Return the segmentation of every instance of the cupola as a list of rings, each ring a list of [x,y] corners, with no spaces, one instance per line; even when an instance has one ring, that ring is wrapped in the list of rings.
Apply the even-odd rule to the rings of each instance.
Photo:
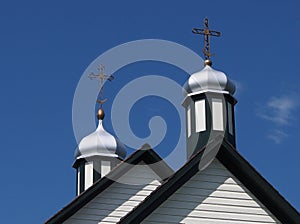
[[[81,140],[78,147],[75,151],[75,162],[73,166],[77,171],[77,194],[79,194],[88,188],[96,181],[107,174],[114,167],[121,161],[126,157],[126,149],[124,145],[115,137],[104,129],[103,124],[103,120],[105,115],[103,109],[99,109],[97,114],[98,120],[98,126],[96,130]]]
[[[234,146],[236,145],[235,136],[234,107],[237,102],[233,95],[235,92],[235,86],[225,73],[212,68],[211,58],[209,36],[219,36],[222,34],[217,31],[213,31],[208,28],[208,20],[205,18],[205,29],[194,28],[192,33],[204,35],[204,47],[203,52],[205,57],[204,68],[201,70],[192,74],[184,86],[184,94],[185,98],[183,104],[186,111],[186,124],[187,152],[187,157],[190,157],[199,150],[206,146],[209,140],[221,135]]]

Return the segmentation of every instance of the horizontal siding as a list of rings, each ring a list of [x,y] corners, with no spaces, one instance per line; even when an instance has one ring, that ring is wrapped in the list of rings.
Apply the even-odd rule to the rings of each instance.
[[[232,186],[229,185],[225,186],[221,185],[221,186],[215,189],[213,188],[206,188],[206,186],[201,187],[201,183],[197,182],[196,186],[191,186],[183,188],[181,188],[178,192],[178,194],[188,195],[197,196],[205,196],[209,194],[209,195],[213,197],[228,198],[241,199],[248,200],[252,200],[251,196],[248,193],[241,191],[241,189],[236,186],[232,185]]]
[[[239,207],[258,207],[258,206],[258,202],[255,200],[250,200],[231,198],[225,198],[215,197],[199,196],[187,195],[179,194],[175,196],[177,197],[172,197],[167,201],[170,201],[175,204],[179,202],[192,202],[199,203],[199,202],[203,203],[221,205],[231,205]],[[259,206],[260,207],[264,208],[263,207],[263,206]]]
[[[228,205],[210,204],[202,203],[201,205],[197,205],[199,204],[195,202],[180,202],[178,201],[174,206],[174,201],[168,201],[161,210],[165,213],[167,214],[165,209],[170,209],[170,211],[174,211],[177,209],[184,209],[188,207],[196,208],[193,210],[198,211],[211,211],[226,212],[231,213],[236,205]],[[239,206],[239,211],[237,212],[244,214],[253,214],[264,215],[268,215],[268,213],[264,210],[260,208],[256,207],[245,206],[243,207]]]
[[[220,223],[239,223],[243,224],[266,223],[280,223],[254,196],[251,192],[242,185],[218,160],[214,160],[212,164],[209,167],[195,175],[142,222],[146,224],[157,223],[204,223],[208,224],[213,223],[215,224]]]
[[[213,217],[211,218],[198,218],[188,217],[182,221],[181,222],[177,222],[176,216],[171,216],[169,217],[164,218],[166,219],[162,219],[160,218],[155,220],[155,216],[153,219],[155,221],[150,221],[146,220],[141,223],[146,224],[156,224],[160,223],[169,224],[203,224],[201,223],[206,224],[254,224],[258,222],[249,221],[231,220],[214,219]],[[257,223],[264,224],[271,224],[275,222],[259,222]]]
[[[226,220],[248,221],[263,222],[269,222],[271,223],[275,221],[271,218],[271,217],[267,215],[251,214],[248,213],[246,214],[240,211],[235,211],[231,210],[230,212],[218,211],[207,211],[203,210],[200,208],[192,210],[188,213],[188,217],[201,218],[210,218]],[[161,208],[160,210],[154,213],[154,215],[163,216],[170,216],[170,214],[172,214],[171,216],[177,216],[182,217],[186,215],[186,211],[184,209],[172,208]]]
[[[159,178],[149,167],[145,166],[137,166],[128,171],[124,176],[114,183],[108,188],[98,195],[92,200],[67,220],[63,224],[95,224],[102,223],[106,224],[119,222],[120,218],[124,216],[143,201],[146,197],[160,185]],[[126,184],[123,182],[126,178]]]

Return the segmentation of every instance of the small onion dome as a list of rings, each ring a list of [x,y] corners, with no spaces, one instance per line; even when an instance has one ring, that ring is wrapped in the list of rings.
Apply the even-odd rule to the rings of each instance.
[[[99,120],[97,130],[82,139],[79,144],[78,147],[75,152],[75,159],[87,158],[90,157],[95,156],[116,157],[122,159],[126,158],[126,149],[124,145],[115,137],[106,131],[103,126],[104,111],[101,108],[98,112],[97,116]]]
[[[231,94],[232,96],[234,93],[236,88],[232,81],[226,76],[226,74],[220,71],[215,70],[211,67],[209,63],[206,63],[204,68],[202,70],[191,75],[187,82],[186,82],[184,86],[185,94],[194,93],[201,91],[226,92]]]

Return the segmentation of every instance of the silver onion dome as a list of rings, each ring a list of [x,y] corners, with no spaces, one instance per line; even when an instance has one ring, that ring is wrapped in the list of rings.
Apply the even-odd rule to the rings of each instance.
[[[82,139],[79,144],[77,149],[75,151],[75,159],[88,158],[88,157],[97,156],[115,157],[117,158],[124,159],[126,156],[126,149],[124,145],[115,137],[109,133],[104,129],[103,124],[104,113],[102,109],[100,109],[98,113],[98,118],[99,120],[97,129],[92,133]]]
[[[226,74],[220,71],[215,70],[209,65],[205,65],[205,66],[202,70],[191,75],[187,82],[185,83],[184,88],[185,96],[186,94],[195,93],[201,91],[223,92],[226,93],[233,95],[236,89],[234,84],[226,75]]]

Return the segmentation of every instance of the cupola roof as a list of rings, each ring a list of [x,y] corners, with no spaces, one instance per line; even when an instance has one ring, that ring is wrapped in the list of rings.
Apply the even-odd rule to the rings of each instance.
[[[206,63],[204,68],[198,72],[192,74],[184,86],[185,94],[195,93],[198,92],[202,91],[223,92],[233,95],[236,89],[234,83],[227,77],[225,73],[216,70],[211,67],[209,63]]]
[[[97,116],[99,121],[98,122],[98,126],[96,130],[87,136],[82,139],[79,144],[77,149],[75,151],[75,159],[88,158],[88,157],[97,156],[116,157],[122,159],[126,158],[126,149],[124,145],[115,137],[104,129],[103,125],[104,113],[103,109],[99,109]]]

